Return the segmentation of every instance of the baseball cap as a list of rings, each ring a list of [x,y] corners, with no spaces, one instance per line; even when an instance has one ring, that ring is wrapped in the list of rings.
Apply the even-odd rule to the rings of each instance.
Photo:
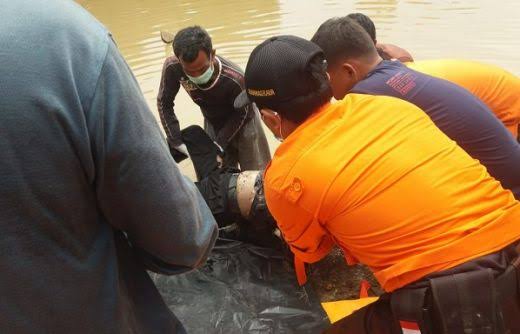
[[[240,108],[253,102],[260,108],[276,109],[281,106],[289,103],[298,97],[306,95],[317,89],[316,83],[307,69],[310,61],[317,55],[323,55],[321,48],[312,42],[296,36],[284,35],[269,38],[254,48],[248,60],[245,72],[245,90],[235,98],[235,108]]]

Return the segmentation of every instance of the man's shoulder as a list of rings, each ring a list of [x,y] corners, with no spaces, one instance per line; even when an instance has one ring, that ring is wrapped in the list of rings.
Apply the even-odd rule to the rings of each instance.
[[[354,92],[369,93],[373,91],[378,91],[387,87],[383,85],[396,76],[400,77],[404,74],[409,73],[414,71],[405,66],[401,63],[397,61],[383,60],[364,77],[363,79],[356,83],[352,90]]]
[[[162,72],[162,77],[168,77],[170,84],[172,84],[177,81],[180,82],[186,81],[187,79],[178,58],[174,54],[165,59]]]
[[[164,62],[164,67],[167,69],[178,69],[176,68],[182,69],[181,65],[178,58],[174,55],[170,55],[172,56],[167,57]]]
[[[336,143],[333,142],[325,147],[318,143],[325,139],[322,138],[337,126],[336,122],[341,122],[342,113],[346,106],[343,102],[330,104],[307,120],[286,139],[277,149],[272,160],[266,170],[266,182],[270,188],[280,191],[286,188],[287,182],[291,183],[296,179],[302,184],[306,184],[307,189],[315,187],[316,176],[315,171],[322,167],[329,154]]]
[[[393,96],[383,95],[375,95],[365,94],[349,93],[342,101],[348,105],[344,107],[348,110],[348,112],[355,110],[371,110],[385,114],[384,110],[399,108],[410,108],[415,109],[419,108],[407,101]]]
[[[438,77],[432,76],[409,67],[398,61],[383,61],[367,78],[361,81],[354,87],[353,91],[362,93],[383,92],[409,101],[413,100],[422,99],[426,97],[438,97],[440,93],[449,90],[455,94],[464,89],[451,82]]]
[[[217,56],[221,62],[223,66],[223,70],[225,67],[227,73],[228,72],[233,72],[237,75],[244,76],[244,72],[243,72],[242,68],[230,60],[226,58],[221,56]]]
[[[221,75],[225,78],[236,83],[237,84],[242,88],[244,88],[244,73],[240,67],[231,61],[226,58],[219,56],[218,57],[222,66]]]

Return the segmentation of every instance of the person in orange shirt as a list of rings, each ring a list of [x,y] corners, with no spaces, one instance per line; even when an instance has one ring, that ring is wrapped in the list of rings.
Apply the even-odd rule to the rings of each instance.
[[[436,77],[447,80],[465,88],[485,103],[517,139],[520,121],[520,78],[497,66],[482,63],[474,61],[454,59],[437,59],[433,60],[427,60],[405,63],[408,67],[420,72]]]
[[[514,267],[510,264],[519,257],[515,247],[520,237],[520,203],[487,173],[486,169],[441,132],[423,111],[410,103],[392,97],[350,94],[337,103],[330,103],[332,94],[322,50],[312,42],[293,36],[278,36],[266,40],[254,49],[247,64],[245,75],[246,90],[238,96],[236,104],[256,102],[265,124],[282,141],[264,174],[264,189],[268,207],[295,257],[296,272],[301,285],[306,281],[304,263],[316,262],[325,257],[335,244],[343,250],[349,263],[360,261],[370,268],[387,293],[374,303],[335,324],[326,333],[401,333],[402,328],[415,328],[425,333],[459,333],[484,327],[496,330],[488,333],[505,333],[504,328],[516,333],[520,332],[517,284]],[[479,289],[478,297],[474,297],[474,289]]]
[[[375,25],[371,19],[367,15],[360,13],[352,13],[346,16],[354,20],[367,31],[375,45],[378,52],[382,59],[389,60],[398,60],[402,62],[413,62],[414,60],[411,54],[406,50],[398,46],[392,44],[382,43],[378,43],[376,37],[376,30]]]
[[[320,26],[311,40],[322,48],[328,62],[328,71],[334,96],[338,100],[350,93],[391,96],[402,99],[414,104],[425,112],[440,130],[453,140],[473,158],[480,161],[487,169],[490,175],[500,181],[503,187],[512,191],[516,199],[520,198],[520,145],[503,124],[481,100],[459,85],[414,70],[397,61],[388,61],[380,58],[368,34],[353,20],[347,17],[329,19]]]
[[[497,66],[467,60],[445,59],[414,61],[409,52],[399,47],[389,44],[378,44],[376,38],[376,30],[373,21],[367,16],[361,13],[354,13],[346,16],[357,22],[371,37],[381,58],[387,60],[395,59],[404,63],[409,67],[417,71],[452,82],[466,89],[485,103],[492,112],[497,116],[518,141],[518,130],[520,122],[520,79],[514,75]]]

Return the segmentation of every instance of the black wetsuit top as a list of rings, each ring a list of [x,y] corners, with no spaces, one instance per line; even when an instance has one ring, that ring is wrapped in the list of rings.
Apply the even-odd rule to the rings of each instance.
[[[246,108],[238,110],[234,109],[234,101],[244,88],[244,75],[242,70],[232,62],[220,56],[216,56],[218,66],[216,66],[217,76],[215,80],[209,83],[207,87],[200,87],[190,81],[184,72],[179,61],[174,55],[166,59],[162,71],[162,77],[157,100],[158,111],[170,145],[175,146],[182,144],[179,122],[174,112],[174,101],[181,85],[193,100],[200,108],[204,117],[213,127],[217,136],[216,141],[224,148],[228,142],[247,120],[251,118]]]

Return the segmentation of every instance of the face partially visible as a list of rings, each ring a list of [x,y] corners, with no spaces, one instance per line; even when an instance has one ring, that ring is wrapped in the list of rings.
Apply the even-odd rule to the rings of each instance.
[[[186,62],[179,58],[179,60],[184,72],[188,75],[192,77],[198,77],[204,73],[211,65],[214,58],[215,50],[208,56],[203,50],[199,50],[198,54],[194,61],[190,62]]]
[[[355,68],[351,65],[347,63],[343,63],[334,66],[330,66],[327,70],[329,76],[331,87],[332,87],[333,95],[336,100],[340,100],[344,98],[347,93],[352,89],[357,82],[357,74]]]

